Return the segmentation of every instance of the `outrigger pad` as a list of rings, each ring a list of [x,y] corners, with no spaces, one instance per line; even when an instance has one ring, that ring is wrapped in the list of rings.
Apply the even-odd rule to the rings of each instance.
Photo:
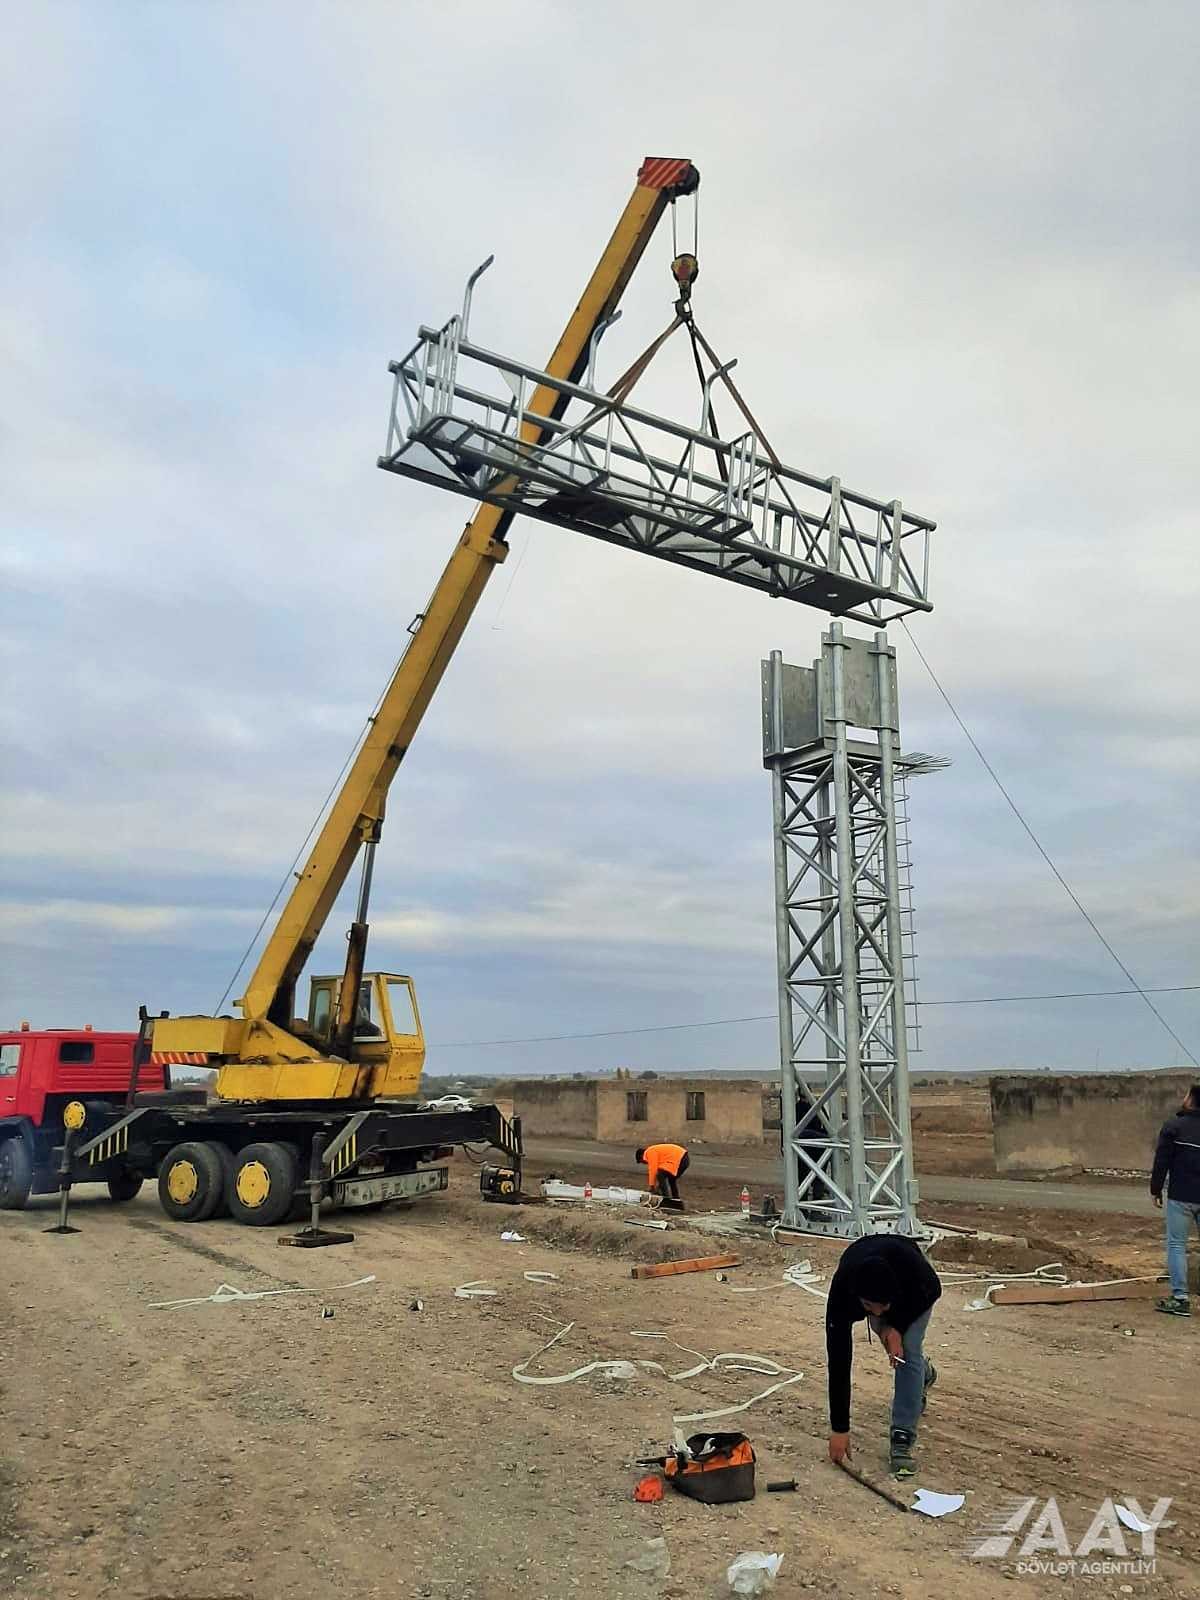
[[[294,1234],[278,1236],[278,1245],[302,1248],[316,1248],[346,1244],[354,1242],[355,1236],[353,1232],[339,1231],[307,1227]]]

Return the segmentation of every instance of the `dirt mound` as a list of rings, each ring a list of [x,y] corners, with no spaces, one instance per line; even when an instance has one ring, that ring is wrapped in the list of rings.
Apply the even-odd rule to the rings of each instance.
[[[1093,1256],[1047,1238],[1028,1235],[1025,1243],[995,1242],[963,1236],[941,1239],[929,1250],[934,1266],[960,1267],[977,1266],[988,1271],[1026,1273],[1050,1263],[1060,1263],[1068,1278],[1086,1281],[1103,1281],[1114,1277],[1112,1268]]]
[[[699,1256],[734,1253],[744,1262],[757,1261],[776,1262],[781,1250],[769,1240],[745,1239],[708,1231],[673,1218],[667,1231],[639,1227],[624,1221],[617,1211],[605,1212],[578,1206],[547,1204],[542,1206],[514,1208],[512,1226],[530,1238],[555,1248],[583,1251],[594,1256],[655,1263]]]

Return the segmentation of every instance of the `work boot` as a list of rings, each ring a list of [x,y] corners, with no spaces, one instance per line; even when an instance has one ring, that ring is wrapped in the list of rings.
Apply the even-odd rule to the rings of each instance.
[[[909,1478],[915,1475],[917,1469],[914,1457],[915,1433],[907,1430],[892,1428],[890,1436],[890,1470],[896,1478]]]
[[[1155,1309],[1164,1314],[1181,1317],[1190,1317],[1191,1313],[1190,1301],[1188,1297],[1173,1296],[1156,1301]]]
[[[926,1410],[928,1402],[928,1392],[937,1381],[937,1371],[933,1362],[926,1358],[925,1373],[923,1383],[922,1406],[922,1413]]]

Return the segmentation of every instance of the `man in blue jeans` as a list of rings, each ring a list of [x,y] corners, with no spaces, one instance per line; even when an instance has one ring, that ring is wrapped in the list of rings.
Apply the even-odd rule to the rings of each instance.
[[[1166,1218],[1167,1264],[1172,1296],[1156,1303],[1156,1310],[1175,1316],[1191,1316],[1188,1289],[1186,1247],[1191,1228],[1200,1229],[1200,1084],[1193,1084],[1176,1115],[1164,1124],[1159,1134],[1150,1186],[1156,1206],[1164,1206],[1163,1190],[1166,1186]]]
[[[922,1349],[933,1306],[941,1295],[941,1283],[931,1264],[913,1240],[898,1235],[882,1234],[859,1238],[844,1251],[830,1285],[826,1315],[826,1338],[829,1373],[830,1459],[838,1464],[850,1455],[850,1408],[853,1323],[866,1319],[872,1332],[879,1338],[895,1372],[890,1431],[890,1461],[892,1473],[903,1478],[915,1475],[914,1447],[919,1419],[925,1408],[927,1393],[938,1375]]]

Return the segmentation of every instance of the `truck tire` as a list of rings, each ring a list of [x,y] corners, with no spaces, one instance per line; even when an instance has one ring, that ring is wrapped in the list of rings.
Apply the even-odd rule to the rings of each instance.
[[[229,1196],[232,1186],[238,1158],[232,1150],[221,1141],[211,1141],[210,1146],[216,1154],[222,1166],[222,1176],[220,1198],[211,1216],[217,1218],[229,1216]]]
[[[296,1165],[295,1189],[292,1204],[286,1216],[287,1221],[308,1221],[310,1213],[310,1201],[308,1187],[308,1151],[302,1152],[300,1146],[292,1141],[280,1141],[282,1148],[291,1153]]]
[[[0,1209],[20,1210],[25,1208],[31,1192],[33,1179],[33,1164],[29,1149],[24,1139],[18,1134],[0,1140]]]
[[[158,1178],[159,1199],[163,1209],[173,1220],[188,1222],[202,1221],[211,1217],[222,1200],[224,1180],[223,1166],[214,1146],[201,1141],[180,1143],[169,1151],[160,1168]]]
[[[123,1204],[132,1201],[139,1193],[143,1185],[142,1177],[124,1168],[107,1179],[107,1186],[110,1197],[114,1203]]]
[[[298,1165],[294,1148],[279,1143],[263,1142],[249,1145],[235,1157],[236,1166],[227,1196],[230,1211],[235,1221],[254,1226],[271,1226],[288,1217],[296,1194]]]

